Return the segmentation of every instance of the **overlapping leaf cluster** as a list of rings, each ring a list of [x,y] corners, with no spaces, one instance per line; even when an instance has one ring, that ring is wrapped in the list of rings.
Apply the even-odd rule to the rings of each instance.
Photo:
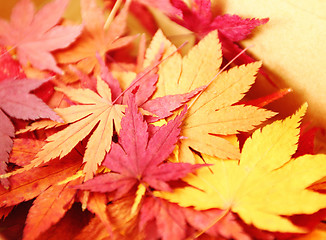
[[[212,16],[210,0],[194,0],[187,4],[181,0],[161,1],[136,0],[118,1],[100,7],[95,0],[80,0],[82,24],[78,25],[61,18],[70,0],[54,0],[36,11],[32,0],[20,0],[13,9],[10,20],[0,19],[0,42],[1,46],[0,69],[0,218],[0,233],[9,239],[211,239],[308,239],[325,234],[321,220],[325,218],[326,197],[323,193],[323,180],[326,170],[326,156],[321,154],[312,155],[315,129],[304,134],[300,129],[300,122],[308,107],[304,104],[294,115],[256,130],[276,113],[261,107],[285,94],[288,90],[280,90],[272,95],[250,100],[243,98],[254,83],[262,65],[245,54],[233,62],[246,64],[231,67],[222,60],[230,60],[242,50],[236,43],[249,35],[254,28],[267,22],[267,19],[245,19],[235,15]],[[170,19],[194,32],[198,42],[183,56],[177,47],[152,23],[146,23],[145,19],[152,19],[151,7],[166,14]],[[133,35],[127,19],[133,15],[154,35]]]

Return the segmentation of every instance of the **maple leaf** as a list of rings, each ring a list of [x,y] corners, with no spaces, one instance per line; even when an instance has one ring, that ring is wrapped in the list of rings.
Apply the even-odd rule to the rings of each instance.
[[[226,215],[224,210],[216,209],[211,209],[203,211],[197,211],[191,208],[187,208],[181,207],[174,203],[171,203],[159,198],[151,196],[146,196],[143,201],[139,218],[139,226],[140,230],[144,231],[146,235],[146,239],[196,239],[203,234],[216,237],[220,237],[222,236],[226,239],[231,239],[248,240],[252,239],[238,220],[236,214],[231,213],[231,212]],[[251,232],[252,236],[257,236],[257,239],[269,239],[262,232]],[[220,215],[221,217],[220,221],[212,226],[216,221],[216,220]]]
[[[35,156],[36,153],[41,150],[41,148],[45,145],[45,141],[38,140],[31,138],[15,138],[13,142],[13,144],[12,151],[10,155],[9,162],[21,167],[30,163]]]
[[[12,139],[14,136],[14,127],[7,115],[16,118],[26,120],[33,120],[41,118],[49,118],[57,121],[61,121],[61,118],[57,115],[40,99],[29,92],[37,88],[49,80],[38,80],[26,79],[16,80],[8,79],[0,82],[0,119],[1,123],[0,130],[0,174],[4,174],[6,169],[6,163],[12,147]],[[5,179],[0,180],[4,186],[9,187],[9,182]]]
[[[268,20],[267,18],[261,19],[243,19],[236,15],[225,14],[214,17],[212,16],[211,5],[211,0],[193,0],[190,4],[190,9],[183,1],[179,0],[173,0],[172,2],[174,6],[182,11],[182,18],[173,17],[175,16],[170,17],[172,20],[194,32],[201,39],[211,31],[216,30],[223,35],[233,42],[236,42],[245,39],[251,32],[254,28],[260,25],[265,24]]]
[[[240,162],[231,160],[226,161],[207,156],[203,156],[208,163],[214,161],[214,166],[199,169],[196,175],[190,175],[183,180],[194,187],[176,188],[173,193],[161,192],[156,195],[185,207],[192,206],[199,211],[214,208],[218,208],[235,213],[247,224],[252,224],[257,228],[274,232],[289,232],[300,233],[308,230],[303,227],[295,225],[286,217],[298,214],[312,214],[326,207],[326,195],[306,189],[313,183],[325,176],[326,167],[325,162],[326,156],[322,154],[318,155],[305,155],[291,160],[291,156],[296,152],[299,133],[299,123],[308,106],[304,105],[297,113],[283,121],[277,121],[259,130],[255,131],[251,138],[246,141],[243,147]]]
[[[146,235],[146,239],[196,239],[203,234],[216,237],[223,237],[226,239],[250,240],[252,235],[260,239],[267,239],[268,234],[262,232],[255,229],[256,231],[251,230],[250,237],[246,230],[250,227],[245,228],[236,215],[230,212],[226,216],[224,210],[216,209],[211,209],[203,211],[197,211],[192,208],[186,208],[178,206],[178,205],[156,197],[150,196],[146,196],[143,200],[142,206],[140,210],[139,221],[139,226],[140,230],[144,231]],[[218,222],[219,217],[221,217]]]
[[[224,14],[213,17],[211,9],[211,0],[196,0],[190,1],[190,6],[188,7],[183,0],[173,0],[172,3],[176,8],[182,11],[181,17],[169,16],[172,20],[181,25],[194,32],[196,36],[196,38],[201,39],[207,35],[210,32],[214,30],[218,30],[218,34],[222,45],[223,55],[228,61],[232,60],[237,55],[243,50],[235,43],[244,39],[251,33],[253,29],[268,22],[268,18],[259,19],[251,18],[253,19],[247,18],[243,19],[237,15]],[[255,62],[255,60],[246,53],[243,53],[234,60],[235,63],[240,64]],[[267,74],[262,69],[260,71],[271,83],[275,85],[269,78]]]
[[[152,98],[173,94],[181,94],[189,92],[199,87],[206,86],[195,102],[190,103],[190,107],[183,122],[181,135],[185,137],[180,140],[179,147],[180,153],[179,154],[181,161],[194,162],[193,155],[189,147],[202,153],[223,158],[239,158],[239,149],[223,137],[235,134],[241,131],[249,131],[266,119],[274,115],[274,113],[254,106],[234,105],[243,97],[255,80],[255,76],[261,64],[259,62],[232,68],[226,72],[219,73],[219,68],[222,61],[222,56],[216,30],[201,40],[198,45],[191,49],[187,55],[182,58],[180,54],[176,53],[159,66],[159,79],[157,85],[157,90]],[[146,65],[153,57],[163,43],[165,47],[165,55],[174,52],[176,48],[164,37],[160,30],[154,37],[146,54]]]
[[[81,156],[77,151],[73,151],[67,158],[54,161],[49,165],[44,165],[38,168],[34,168],[19,174],[10,177],[11,186],[9,190],[0,187],[1,207],[6,206],[14,206],[22,202],[35,198],[33,205],[29,210],[25,226],[23,239],[35,239],[43,232],[59,221],[70,207],[73,202],[76,190],[68,186],[73,185],[80,184],[82,179],[80,178],[58,186],[57,183],[73,175],[79,168],[81,164]],[[27,163],[31,161],[44,144],[41,140],[25,139],[16,139],[14,148],[10,158],[10,162]],[[19,157],[28,159],[18,160]],[[19,156],[22,152],[23,154]]]
[[[10,116],[16,118],[26,120],[35,120],[41,118],[48,118],[54,121],[62,122],[61,118],[50,108],[41,100],[31,93],[30,92],[39,87],[44,83],[46,83],[49,79],[42,80],[26,79],[22,79],[13,81],[12,79],[8,79],[0,82],[0,106],[3,111]]]
[[[68,177],[72,176],[78,169],[81,164],[80,157],[75,151],[68,159],[62,159],[53,161],[50,165],[45,165],[38,168],[34,168],[24,172],[14,175],[9,178],[11,183],[10,190],[6,190],[6,189],[0,186],[0,207],[9,206],[13,206],[25,201],[32,199],[38,196],[52,185],[55,185],[58,181],[62,181]]]
[[[112,21],[106,30],[104,15],[101,9],[97,5],[95,0],[81,0],[81,11],[83,20],[84,28],[83,32],[76,42],[69,47],[66,51],[62,51],[57,53],[56,57],[59,63],[65,64],[70,63],[77,63],[77,67],[86,73],[90,73],[95,67],[95,72],[98,73],[99,69],[98,61],[96,57],[96,53],[99,53],[101,57],[104,57],[107,52],[120,48],[128,44],[135,39],[136,36],[128,36],[122,37],[126,30],[126,24],[128,9],[131,1],[127,1],[125,5],[118,15]]]
[[[54,58],[50,52],[55,50],[64,48],[71,44],[81,32],[82,28],[81,26],[56,26],[61,18],[67,5],[69,0],[57,0],[49,3],[36,13],[35,12],[33,3],[29,0],[22,0],[17,3],[12,11],[10,23],[0,18],[0,44],[16,48],[18,60],[22,65],[26,65],[29,61],[35,68],[42,70],[51,70],[62,75],[62,70],[57,66]]]
[[[68,154],[79,142],[91,134],[87,144],[87,148],[85,152],[84,159],[85,165],[83,170],[86,175],[84,179],[90,179],[97,170],[98,166],[103,160],[105,155],[110,149],[114,128],[118,133],[120,130],[120,123],[125,107],[124,105],[116,104],[112,103],[111,96],[111,92],[108,86],[100,77],[97,81],[97,93],[89,89],[77,89],[69,87],[58,88],[57,90],[68,96],[72,101],[80,103],[82,105],[75,105],[65,108],[58,108],[54,110],[64,119],[64,122],[70,125],[58,132],[50,136],[46,139],[47,143],[37,155],[35,159],[31,162],[31,166],[47,162],[57,157],[61,158]],[[46,127],[49,123],[45,122],[42,127]]]
[[[98,176],[78,187],[79,189],[90,190],[96,192],[111,192],[116,191],[116,198],[123,196],[125,194],[137,184],[142,184],[154,188],[169,191],[171,189],[167,181],[175,180],[204,165],[193,165],[186,163],[163,163],[172,152],[178,139],[180,131],[179,127],[183,118],[185,111],[165,125],[154,130],[154,133],[151,135],[148,130],[149,126],[138,111],[134,97],[130,96],[125,115],[121,122],[122,128],[120,132],[119,143],[113,143],[110,151],[104,160],[103,165],[109,168],[111,172]]]
[[[24,240],[33,239],[37,239],[37,237],[59,221],[70,208],[73,204],[76,191],[75,189],[68,187],[70,186],[81,183],[81,179],[78,179],[67,184],[59,185],[54,185],[50,187],[43,192],[34,200],[33,205],[30,209],[26,219],[23,237]]]

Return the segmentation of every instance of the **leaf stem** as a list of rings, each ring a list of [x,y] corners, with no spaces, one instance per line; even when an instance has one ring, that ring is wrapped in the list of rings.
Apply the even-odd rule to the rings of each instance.
[[[117,0],[110,13],[104,25],[104,30],[108,30],[109,27],[112,22],[114,17],[118,10],[122,2],[122,0]]]
[[[135,216],[137,212],[137,210],[141,202],[141,201],[145,195],[147,188],[147,186],[143,184],[145,183],[140,183],[137,190],[135,199],[131,209],[131,217]]]

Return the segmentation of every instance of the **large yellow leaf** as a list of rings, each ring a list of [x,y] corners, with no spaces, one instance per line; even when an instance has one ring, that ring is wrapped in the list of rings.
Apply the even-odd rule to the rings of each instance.
[[[291,155],[295,152],[299,133],[299,123],[306,110],[306,104],[294,115],[282,121],[277,121],[255,132],[252,137],[244,145],[240,161],[228,160],[220,160],[207,156],[203,156],[206,162],[215,164],[212,166],[199,169],[196,175],[190,175],[183,180],[193,186],[177,189],[172,193],[161,192],[156,195],[185,207],[193,206],[198,210],[204,210],[214,208],[218,208],[231,211],[238,214],[243,221],[263,230],[285,232],[305,232],[304,228],[295,225],[285,217],[297,214],[312,214],[326,207],[326,195],[306,189],[314,182],[325,176],[326,172],[326,155],[305,155],[295,159],[291,159]]]
[[[157,85],[157,90],[153,97],[159,97],[171,94],[183,94],[210,83],[213,78],[214,80],[204,91],[194,103],[191,103],[183,124],[181,135],[185,137],[180,144],[180,160],[186,162],[194,162],[193,156],[189,147],[202,153],[222,158],[239,158],[239,149],[232,144],[223,137],[236,134],[240,131],[249,131],[266,119],[274,115],[274,113],[253,106],[233,105],[241,100],[254,82],[256,74],[261,64],[260,62],[235,67],[216,76],[220,70],[220,66],[222,62],[221,47],[215,30],[209,34],[194,47],[190,50],[188,54],[184,57],[177,53],[170,57],[159,66],[159,79]],[[144,64],[146,67],[155,58],[156,54],[163,46],[166,49],[164,55],[166,56],[176,51],[176,47],[171,44],[164,36],[160,30],[154,37],[149,48],[146,53],[146,60]]]
[[[121,121],[125,107],[124,105],[112,104],[111,97],[111,92],[107,84],[102,80],[98,78],[97,87],[98,94],[88,89],[83,89],[65,88],[57,89],[65,94],[72,100],[83,105],[75,105],[65,108],[58,108],[54,110],[70,125],[64,129],[48,137],[46,140],[48,142],[36,156],[36,158],[32,161],[31,165],[38,165],[44,162],[48,162],[52,159],[59,157],[61,158],[66,155],[81,141],[91,133],[84,156],[83,162],[85,162],[84,171],[86,180],[92,178],[98,167],[104,158],[105,154],[110,150],[113,132],[113,123],[117,132],[119,132],[121,125]]]

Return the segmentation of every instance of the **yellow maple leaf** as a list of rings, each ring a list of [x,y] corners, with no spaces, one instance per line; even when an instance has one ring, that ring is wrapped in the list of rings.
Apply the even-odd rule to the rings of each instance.
[[[306,189],[314,182],[325,176],[326,170],[326,155],[305,155],[294,159],[290,158],[296,151],[299,132],[299,123],[308,106],[304,105],[296,114],[282,121],[277,121],[259,130],[255,131],[252,137],[245,142],[240,161],[228,160],[220,160],[204,155],[204,160],[215,165],[197,170],[197,175],[193,174],[183,179],[192,186],[176,189],[173,193],[157,192],[156,195],[185,207],[193,206],[196,210],[204,210],[214,208],[224,209],[238,214],[245,223],[251,224],[263,230],[285,232],[304,232],[305,228],[294,225],[286,216],[298,214],[312,214],[326,207],[326,195]]]
[[[54,110],[64,119],[66,124],[71,124],[64,129],[50,136],[46,139],[47,143],[37,155],[35,159],[31,162],[31,166],[37,166],[58,157],[62,158],[66,155],[81,141],[91,133],[86,148],[83,161],[85,164],[83,171],[85,174],[85,180],[91,179],[96,171],[99,165],[103,160],[106,154],[110,149],[114,127],[118,133],[121,127],[121,120],[124,115],[125,105],[113,104],[111,98],[111,90],[105,82],[99,78],[97,82],[97,90],[98,94],[89,89],[76,89],[68,87],[57,89],[67,95],[71,100],[83,104],[81,105],[75,105],[65,108],[58,108]],[[39,123],[37,128],[47,127],[48,121],[45,121],[42,127]]]
[[[189,147],[202,153],[221,158],[239,158],[240,155],[238,147],[228,141],[225,137],[239,133],[239,131],[249,131],[266,119],[274,115],[274,113],[270,111],[252,106],[238,105],[233,105],[241,100],[254,82],[258,70],[261,65],[260,62],[253,63],[232,68],[219,74],[222,59],[221,46],[218,39],[217,32],[214,31],[209,34],[194,47],[189,52],[184,58],[178,52],[160,64],[158,73],[159,77],[157,85],[157,90],[153,97],[160,97],[172,94],[183,94],[205,85],[209,85],[198,98],[195,102],[191,103],[184,121],[181,134],[184,138],[180,141],[179,150],[179,160],[186,162],[194,162],[195,160]],[[164,57],[176,51],[176,47],[164,37],[161,31],[158,31],[154,37],[146,53],[146,58],[144,62],[146,68],[154,58],[157,52],[164,46],[165,50]]]

